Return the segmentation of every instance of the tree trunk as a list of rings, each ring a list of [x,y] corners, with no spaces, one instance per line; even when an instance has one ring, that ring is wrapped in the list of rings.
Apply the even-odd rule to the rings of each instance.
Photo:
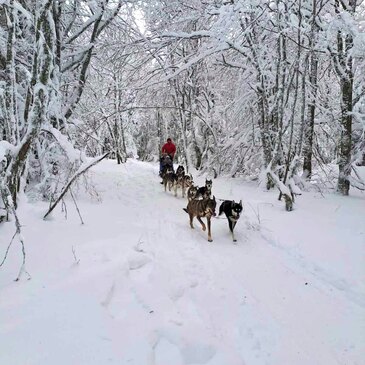
[[[32,75],[32,79],[36,80],[37,87],[34,96],[34,102],[30,105],[31,109],[29,123],[27,127],[27,131],[23,139],[20,143],[20,147],[17,153],[13,158],[8,167],[8,171],[7,178],[5,183],[8,187],[10,192],[14,207],[17,208],[17,196],[20,186],[20,179],[24,171],[25,164],[32,144],[39,132],[46,115],[46,109],[48,101],[48,93],[50,89],[48,85],[50,81],[50,76],[53,70],[52,57],[51,53],[54,46],[53,32],[51,30],[53,27],[53,19],[49,10],[52,4],[51,0],[44,1],[43,11],[37,21],[36,32],[36,42],[37,46],[33,61],[37,63],[38,67],[33,67],[33,72],[37,73]]]
[[[351,49],[353,46],[353,38],[350,32],[344,36],[343,32],[338,31],[337,36],[337,46],[338,56],[336,69],[340,77],[341,95],[341,119],[340,123],[342,128],[339,149],[338,163],[339,167],[339,172],[337,188],[338,192],[345,196],[349,195],[351,168],[352,144],[352,121],[353,99],[353,71],[352,58],[350,54]],[[349,0],[346,10],[352,14],[354,14],[356,9],[356,0]],[[340,14],[340,4],[338,0],[335,0],[335,7],[336,13]],[[341,3],[343,7],[345,5]]]
[[[304,127],[304,144],[303,153],[304,157],[303,166],[303,177],[310,180],[312,173],[313,140],[314,134],[315,116],[316,106],[317,86],[318,60],[312,49],[310,60],[310,69],[309,78],[311,93],[310,99],[308,103],[307,121]]]
[[[5,123],[4,134],[6,140],[15,145],[17,144],[19,137],[18,128],[18,124],[16,120],[16,109],[15,105],[16,101],[14,84],[15,80],[15,71],[14,58],[15,46],[14,48],[15,37],[14,0],[11,0],[8,6],[5,7],[8,19],[7,24],[8,33],[6,58],[5,79],[6,86],[4,92],[4,102],[5,106],[4,111]]]
[[[339,173],[337,189],[343,195],[349,195],[350,184],[349,179],[351,172],[352,131],[352,96],[353,86],[352,73],[352,69],[347,71],[351,73],[348,80],[343,80],[341,83],[342,99],[341,122],[342,131],[341,135],[341,139],[339,147]]]
[[[304,157],[303,164],[303,177],[310,180],[312,173],[313,140],[314,134],[316,104],[316,100],[318,85],[318,60],[314,50],[315,44],[315,38],[318,27],[316,22],[317,10],[317,0],[312,0],[312,10],[311,31],[309,37],[310,59],[309,61],[310,65],[309,75],[310,91],[311,94],[308,103],[307,120],[304,126],[304,138],[303,153]]]

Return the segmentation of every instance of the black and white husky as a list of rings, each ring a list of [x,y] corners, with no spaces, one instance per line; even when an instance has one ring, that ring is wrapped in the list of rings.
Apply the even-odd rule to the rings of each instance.
[[[196,198],[198,198],[202,197],[203,199],[206,198],[210,198],[210,197],[212,193],[212,180],[205,179],[205,186],[201,187],[199,187],[196,196]]]
[[[236,201],[225,200],[220,206],[219,211],[219,215],[220,215],[225,212],[226,218],[227,216],[230,231],[232,235],[233,242],[237,241],[234,235],[234,229],[236,224],[240,217],[240,215],[243,209],[242,203],[241,199],[239,203],[234,202]]]

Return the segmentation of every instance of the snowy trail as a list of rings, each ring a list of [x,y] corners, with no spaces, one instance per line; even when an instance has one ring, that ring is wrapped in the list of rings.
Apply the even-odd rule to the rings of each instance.
[[[344,222],[352,227],[353,252],[343,251],[342,236],[332,239],[333,231],[321,230],[318,240],[302,235],[302,221],[307,219],[308,206],[316,201],[309,194],[300,208],[289,215],[283,212],[280,204],[271,205],[273,195],[263,193],[256,188],[222,179],[214,181],[213,192],[219,197],[243,199],[245,204],[261,205],[262,220],[260,226],[254,213],[247,208],[237,227],[238,244],[232,244],[225,219],[215,219],[212,224],[213,243],[208,243],[206,234],[195,221],[195,230],[190,229],[187,215],[182,209],[186,204],[186,200],[164,191],[157,176],[157,166],[130,160],[126,165],[118,166],[112,161],[106,161],[93,168],[93,177],[103,203],[90,202],[90,198],[79,194],[79,203],[86,226],[79,226],[73,207],[68,203],[68,221],[64,220],[61,212],[56,213],[51,221],[45,222],[38,220],[45,208],[41,204],[24,206],[25,235],[28,239],[28,269],[34,278],[28,283],[9,284],[18,264],[15,251],[13,263],[0,281],[0,305],[0,342],[6,351],[0,351],[0,364],[96,364],[177,365],[181,364],[236,365],[292,364],[303,365],[362,364],[365,357],[363,341],[365,333],[365,294],[363,282],[364,244],[364,228],[356,222]],[[331,227],[337,211],[331,208],[343,203],[336,200],[319,203],[327,204],[326,219],[320,225]],[[332,251],[324,261],[318,247],[321,242],[331,244]],[[361,202],[354,199],[352,209],[361,215],[365,210]],[[72,247],[80,264],[73,261]],[[352,261],[345,263],[339,262],[341,256]],[[11,235],[11,228],[5,227],[5,235]]]

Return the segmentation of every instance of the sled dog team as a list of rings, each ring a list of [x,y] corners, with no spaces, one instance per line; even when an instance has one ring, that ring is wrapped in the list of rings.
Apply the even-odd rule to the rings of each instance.
[[[162,170],[161,175],[165,191],[168,189],[174,191],[174,195],[177,196],[177,191],[180,187],[183,198],[187,194],[188,202],[187,207],[182,209],[189,214],[190,223],[190,227],[194,229],[193,222],[194,217],[196,217],[202,227],[203,232],[208,228],[208,241],[211,242],[213,241],[211,233],[211,218],[216,216],[216,200],[214,195],[212,198],[212,180],[205,179],[205,185],[201,187],[195,186],[191,174],[185,174],[185,170],[183,166],[179,165],[175,173],[171,164]],[[233,241],[237,241],[234,234],[234,229],[242,211],[242,201],[238,202],[228,200],[224,200],[219,208],[219,216],[223,213],[226,215]],[[202,219],[203,218],[207,218],[207,228]]]

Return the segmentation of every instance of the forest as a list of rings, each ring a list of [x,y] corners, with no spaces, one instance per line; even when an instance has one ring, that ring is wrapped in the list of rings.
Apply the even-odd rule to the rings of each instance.
[[[0,364],[19,365],[112,364],[159,365],[333,365],[355,365],[364,362],[364,325],[365,293],[364,278],[365,150],[365,0],[0,0]],[[158,176],[161,148],[169,137],[176,146],[175,165],[183,168],[189,181],[209,190],[209,198],[194,199],[163,189]],[[208,237],[204,223],[187,224],[191,199],[198,206],[208,200],[217,212],[207,219]],[[239,206],[239,210],[229,217],[229,207]]]
[[[288,185],[293,192],[324,186],[347,196],[351,188],[364,190],[364,183],[357,172],[357,167],[365,164],[364,110],[365,106],[365,11],[363,2],[354,0],[323,0],[151,1],[98,0],[88,1],[24,1],[7,0],[0,3],[1,43],[0,62],[1,102],[0,127],[1,190],[2,208],[8,215],[16,208],[18,192],[25,190],[36,198],[50,200],[57,196],[84,162],[86,156],[97,157],[107,153],[121,164],[129,157],[150,161],[158,160],[160,146],[169,135],[178,145],[178,158],[187,168],[209,173],[216,177],[220,175],[243,176],[267,185],[268,189],[279,184]]]

